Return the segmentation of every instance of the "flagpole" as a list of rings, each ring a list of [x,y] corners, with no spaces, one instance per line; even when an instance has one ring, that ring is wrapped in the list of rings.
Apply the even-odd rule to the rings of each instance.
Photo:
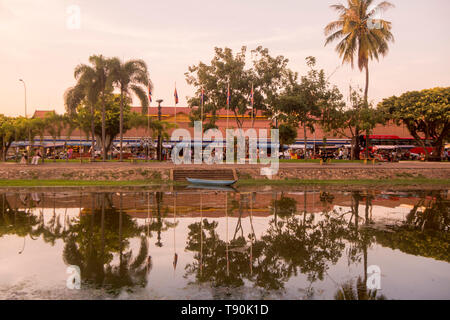
[[[203,117],[204,101],[204,92],[202,87],[201,92],[201,121],[203,125]]]
[[[147,110],[147,130],[146,134],[148,143],[150,141],[148,136],[150,131],[150,109],[152,100],[151,85],[149,81],[148,90],[149,104]],[[149,144],[147,143],[146,157],[146,161],[150,160],[149,159]]]
[[[201,216],[200,227],[200,274],[202,277],[203,263],[203,217],[202,210],[203,212],[202,206],[203,208],[202,201],[202,192],[200,192],[200,212]]]
[[[149,154],[150,144],[149,146],[150,141],[149,137],[150,129],[150,103],[149,106],[147,109],[147,133],[146,131],[147,137],[147,145],[146,160],[148,163],[149,159]],[[152,140],[152,144],[153,146],[153,142]]]
[[[254,86],[252,82],[252,93],[251,91],[252,97],[251,102],[252,106],[251,104],[252,110],[252,120],[251,118],[252,124],[252,129],[254,126],[255,115],[254,112]]]
[[[251,242],[250,245],[250,273],[252,276],[253,272],[252,266],[253,264],[253,240],[254,234],[252,217],[253,209],[253,195],[254,194],[250,193],[250,222],[252,230]]]
[[[228,78],[228,83],[227,100],[227,106],[226,119],[227,117],[226,122],[226,129],[228,129],[229,119],[228,121],[229,115],[230,98],[230,81]]]
[[[175,116],[174,121],[175,119],[175,126],[177,123],[177,119],[176,121],[177,113],[177,100],[175,97]],[[175,83],[175,92],[176,90],[176,81]]]
[[[178,257],[177,253],[176,252],[176,192],[174,192],[174,212],[174,235],[173,233],[174,241],[174,275],[175,273],[176,265]]]
[[[201,126],[202,124],[201,128],[202,132],[201,137],[201,141],[202,155],[203,153],[203,116],[204,100],[204,95],[203,88],[202,86],[201,93]]]
[[[228,194],[225,190],[225,202],[226,220],[226,262],[227,278],[229,275],[229,263],[228,246],[228,204]]]

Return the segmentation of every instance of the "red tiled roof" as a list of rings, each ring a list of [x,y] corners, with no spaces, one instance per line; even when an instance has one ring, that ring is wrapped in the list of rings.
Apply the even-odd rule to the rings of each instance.
[[[54,112],[54,110],[36,110],[33,115],[32,118],[44,118],[46,114],[50,112]]]

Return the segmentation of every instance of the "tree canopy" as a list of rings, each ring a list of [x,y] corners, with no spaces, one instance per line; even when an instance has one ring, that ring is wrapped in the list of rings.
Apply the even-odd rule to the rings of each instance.
[[[422,138],[432,139],[432,144],[438,157],[441,154],[444,141],[450,137],[450,87],[443,88],[439,88],[428,89],[420,91],[413,91],[407,92],[398,97],[394,96],[384,99],[378,106],[378,110],[390,120],[394,120],[398,124],[403,123],[411,134],[419,144],[425,147],[425,143]]]
[[[185,74],[187,83],[196,87],[196,96],[188,99],[189,107],[200,106],[201,102],[200,97],[203,88],[204,91],[204,116],[207,112],[213,116],[209,119],[213,127],[218,111],[227,109],[227,92],[229,83],[231,99],[229,109],[230,115],[234,115],[237,127],[242,128],[243,123],[242,116],[251,113],[248,108],[251,104],[251,96],[252,84],[254,91],[254,110],[270,111],[270,107],[287,80],[288,71],[287,66],[288,60],[282,56],[272,57],[267,49],[260,46],[251,51],[251,67],[247,67],[247,47],[243,46],[239,52],[234,54],[230,48],[215,48],[215,55],[209,65],[201,62],[197,65],[190,66]],[[192,109],[192,117],[200,120],[200,109]]]

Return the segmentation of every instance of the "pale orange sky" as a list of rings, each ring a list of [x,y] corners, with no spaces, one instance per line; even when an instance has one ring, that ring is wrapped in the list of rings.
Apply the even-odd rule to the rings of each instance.
[[[270,0],[230,0],[226,2],[213,0],[167,1],[45,0],[0,0],[0,113],[15,116],[24,114],[24,102],[23,85],[17,80],[22,77],[27,83],[28,116],[37,109],[64,112],[63,94],[66,89],[74,84],[73,69],[78,63],[86,63],[91,54],[100,54],[128,59],[141,58],[147,62],[155,86],[154,98],[164,98],[164,105],[173,105],[173,89],[176,80],[181,107],[185,105],[185,97],[192,95],[193,89],[186,84],[184,74],[189,66],[200,61],[208,63],[213,56],[213,48],[228,46],[235,50],[246,44],[251,50],[259,45],[269,48],[273,55],[281,54],[290,59],[289,67],[301,74],[306,71],[304,57],[312,55],[318,59],[318,65],[331,74],[341,64],[333,45],[324,47],[323,27],[337,16],[328,5],[342,2],[338,0]],[[450,11],[450,0],[392,0],[396,7],[382,17],[393,22],[393,31],[396,41],[391,47],[389,55],[378,63],[371,62],[370,99],[376,102],[385,97],[411,90],[450,85],[450,21],[447,16]],[[344,94],[348,94],[348,85],[364,85],[364,76],[356,70],[352,71],[349,65],[343,65],[336,71],[330,80],[339,86]],[[78,5],[81,10],[81,29],[69,30],[66,25],[68,15],[65,10],[71,5]]]

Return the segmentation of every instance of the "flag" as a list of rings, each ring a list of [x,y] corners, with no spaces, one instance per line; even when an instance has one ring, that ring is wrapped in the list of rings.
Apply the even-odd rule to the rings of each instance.
[[[230,86],[228,82],[227,100],[227,106],[230,106],[231,101],[231,97]]]
[[[177,95],[177,90],[176,87],[174,93],[175,105],[179,103],[178,94]]]
[[[202,87],[201,92],[201,97],[200,95],[201,100],[201,104],[205,103],[204,102],[204,90]]]
[[[253,85],[252,83],[251,96],[250,94],[251,102],[251,106],[255,105],[254,104],[254,90]]]
[[[151,86],[149,83],[148,88],[148,93],[149,101],[151,104],[152,100],[152,95]]]

